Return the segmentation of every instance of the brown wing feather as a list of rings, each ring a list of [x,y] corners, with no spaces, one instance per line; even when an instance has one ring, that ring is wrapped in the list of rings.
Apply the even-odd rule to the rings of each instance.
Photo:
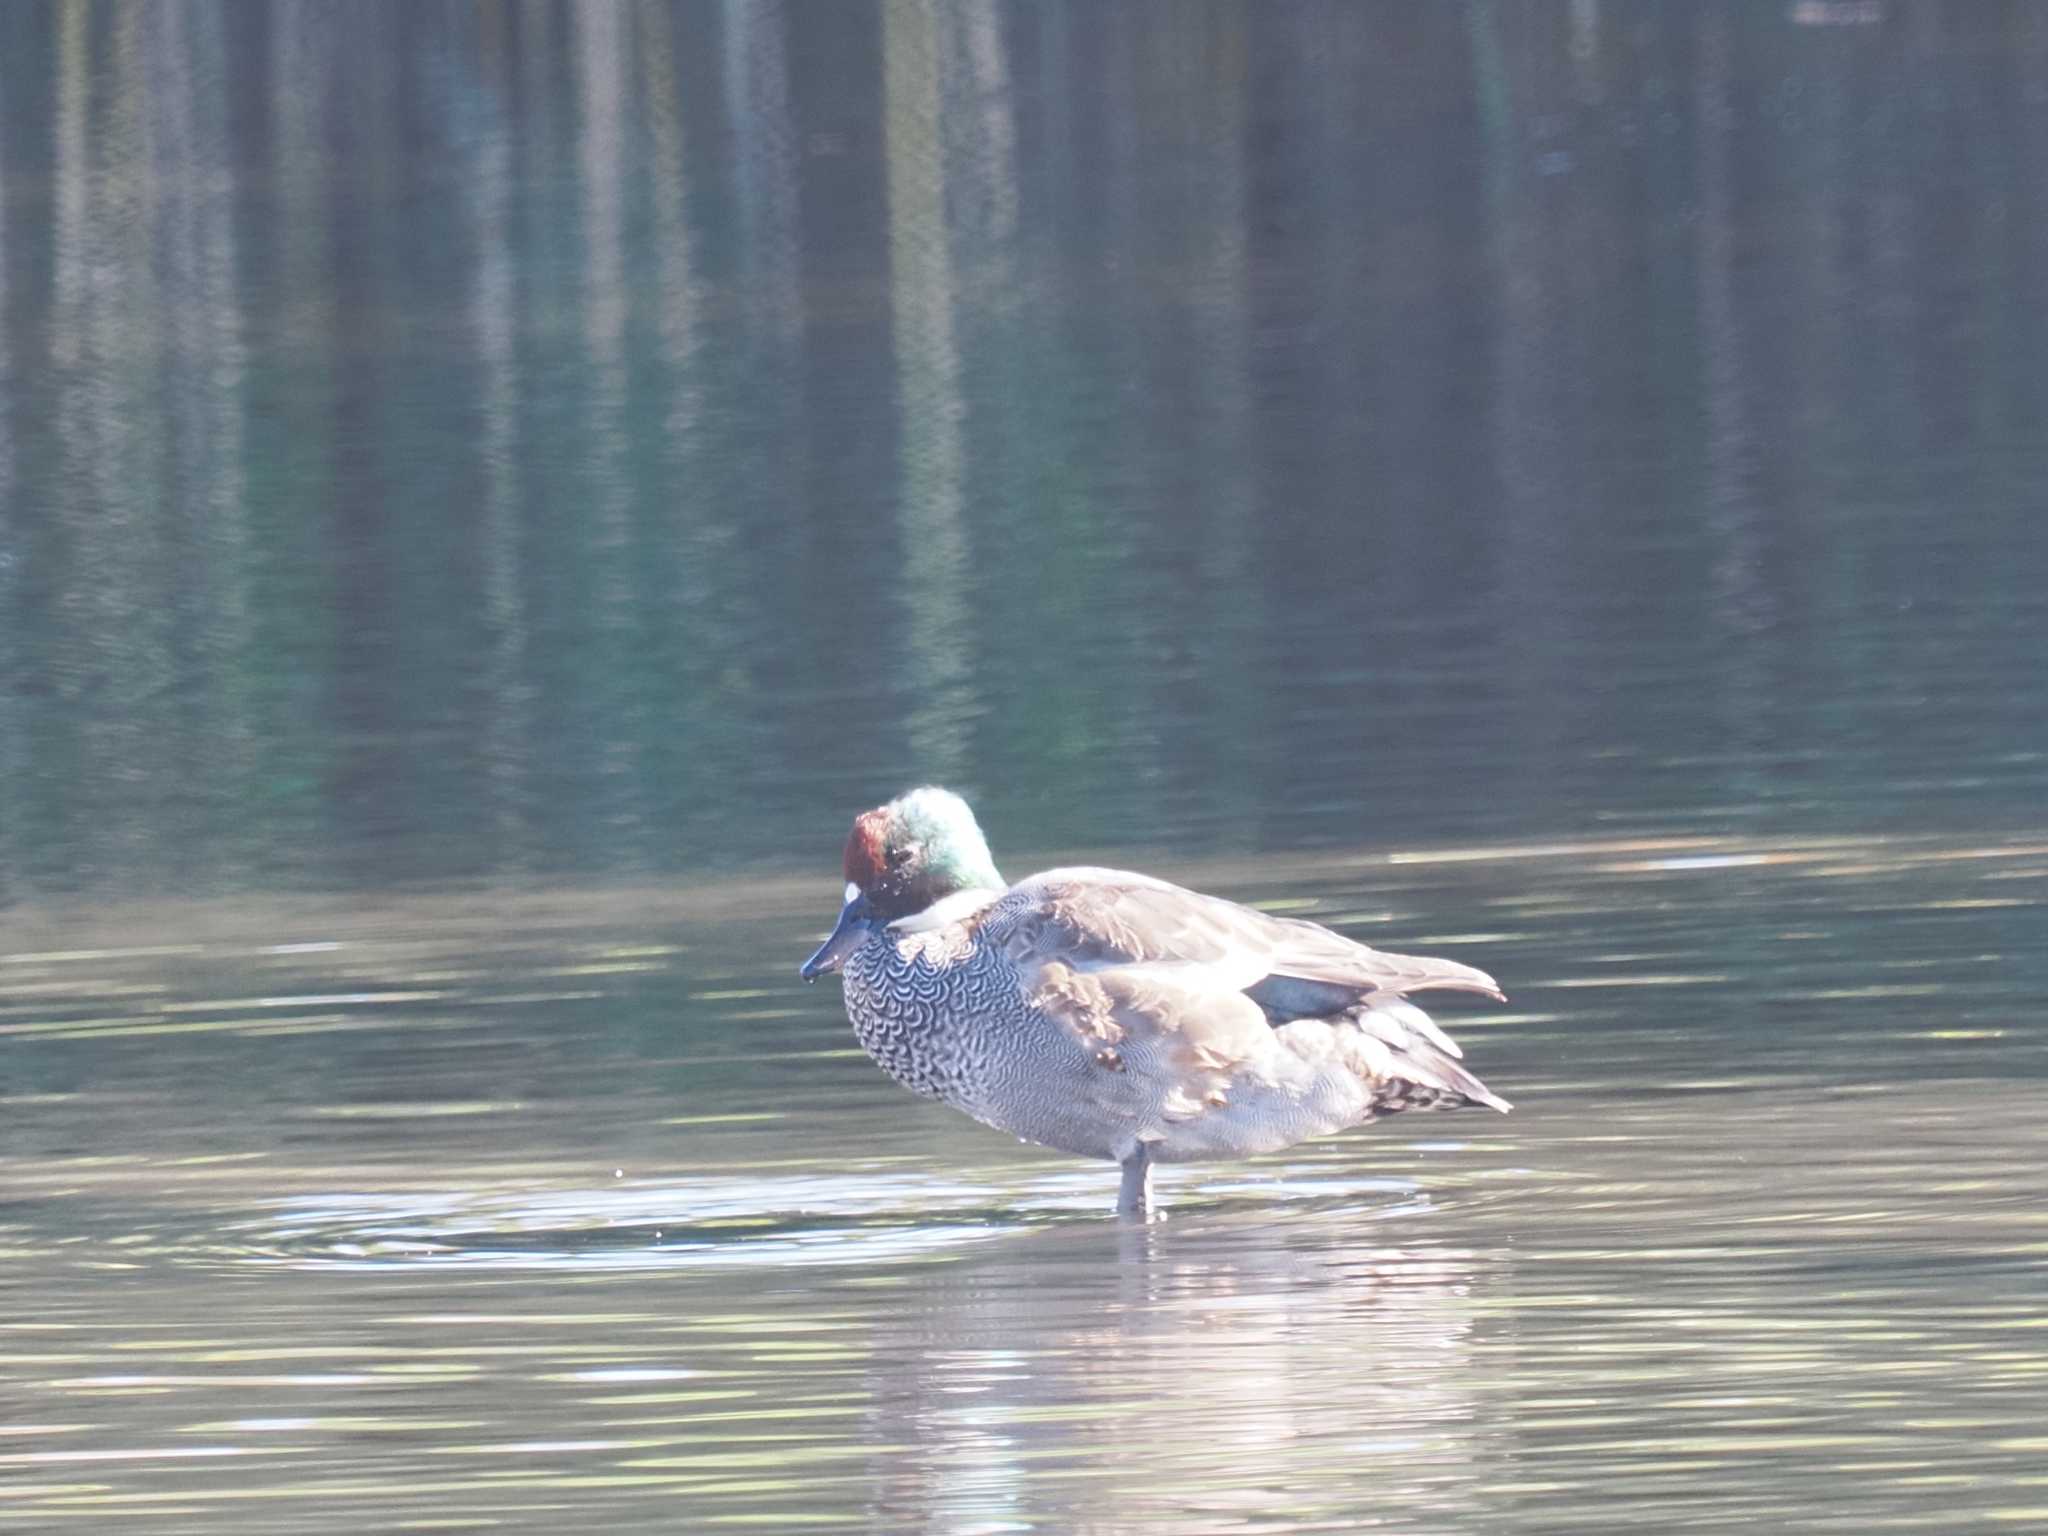
[[[1135,965],[1211,967],[1231,991],[1249,991],[1268,1013],[1281,1019],[1329,1012],[1356,997],[1379,993],[1398,995],[1430,988],[1468,989],[1501,1000],[1501,991],[1488,974],[1453,961],[1377,951],[1311,922],[1279,918],[1137,874],[1106,870],[1054,870],[1021,883],[990,907],[982,931],[1020,966],[1056,962],[1083,971]]]
[[[1138,875],[1085,869],[1052,871],[1016,886],[981,914],[980,939],[1003,948],[1039,1010],[1071,1031],[1105,1071],[1138,1070],[1173,1086],[1162,1111],[1168,1120],[1188,1120],[1225,1104],[1235,1074],[1277,1038],[1291,1049],[1337,1047],[1355,1072],[1373,1086],[1376,1112],[1473,1103],[1509,1107],[1459,1064],[1457,1044],[1400,994],[1425,987],[1460,987],[1500,997],[1490,976],[1455,962],[1378,952],[1310,922],[1278,918]],[[1332,1035],[1324,1022],[1341,1019],[1354,1029]]]
[[[1267,1045],[1270,1032],[1263,1012],[1241,993],[1188,986],[1170,971],[1138,965],[1083,972],[1054,961],[1030,973],[1031,1003],[1074,1033],[1105,1071],[1123,1071],[1132,1066],[1172,1086],[1165,1109],[1166,1119],[1185,1119],[1225,1104],[1227,1087],[1235,1074]]]

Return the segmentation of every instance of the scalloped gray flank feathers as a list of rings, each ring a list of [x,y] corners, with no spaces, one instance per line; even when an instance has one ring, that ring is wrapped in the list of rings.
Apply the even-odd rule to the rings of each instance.
[[[846,900],[835,931],[801,969],[805,979],[840,970],[847,1012],[862,1046],[898,1083],[1035,1144],[1121,1164],[1120,1216],[1149,1216],[1151,1164],[1256,1156],[1408,1109],[1510,1108],[1462,1064],[1462,1051],[1406,994],[1436,987],[1503,997],[1490,975],[1454,961],[1379,952],[1311,922],[1278,917],[1136,873],[1094,867],[1055,868],[1005,888],[969,806],[951,791],[923,786],[856,818],[845,849]]]

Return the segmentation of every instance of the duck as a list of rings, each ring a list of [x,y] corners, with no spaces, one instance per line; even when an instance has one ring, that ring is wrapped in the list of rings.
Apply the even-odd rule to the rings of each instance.
[[[1456,961],[1378,951],[1311,921],[1271,914],[1139,873],[1100,867],[1055,867],[1011,885],[1001,877],[969,803],[951,790],[922,785],[855,817],[843,851],[844,897],[835,927],[798,971],[805,982],[837,972],[849,1021],[863,1049],[896,1083],[1029,1143],[1119,1165],[1118,1218],[1154,1220],[1153,1166],[1258,1156],[1407,1110],[1511,1109],[1463,1065],[1461,1049],[1408,995],[1437,988],[1506,999],[1491,975]]]

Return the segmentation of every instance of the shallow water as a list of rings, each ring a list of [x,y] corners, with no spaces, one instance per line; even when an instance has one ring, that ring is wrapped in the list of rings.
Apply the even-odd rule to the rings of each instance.
[[[1414,1116],[1247,1164],[1164,1170],[1169,1221],[1136,1233],[1106,1219],[1115,1171],[1027,1149],[895,1090],[852,1046],[831,987],[802,988],[792,969],[823,919],[818,882],[755,882],[707,895],[672,887],[153,909],[63,922],[67,953],[9,931],[0,1014],[18,1075],[4,1107],[0,1525],[214,1532],[463,1526],[1110,1531],[2022,1528],[2045,1517],[2048,1223],[2039,1195],[2047,842],[1669,840],[1380,851],[1169,871],[1382,941],[1482,958],[1507,980],[1511,1004],[1439,1010],[1516,1113]]]
[[[2048,178],[2048,10],[1967,0],[1792,0],[1785,4],[786,0],[274,0],[267,4],[0,4],[0,1528],[183,1533],[477,1529],[1528,1533],[2048,1529],[2048,1115]],[[894,1089],[794,968],[831,918],[848,815],[926,779],[969,793],[1011,875],[1069,855],[1135,865],[1497,973],[1512,1002],[1440,1009],[1512,1113],[1404,1119],[1244,1165],[1164,1170],[1171,1221],[1135,1234],[1106,1221],[1115,1172],[1026,1149]]]

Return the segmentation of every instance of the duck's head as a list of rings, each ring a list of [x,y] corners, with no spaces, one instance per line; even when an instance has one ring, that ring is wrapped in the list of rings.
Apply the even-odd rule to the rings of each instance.
[[[921,786],[855,818],[844,851],[845,900],[832,936],[800,967],[805,981],[838,969],[873,931],[897,919],[923,911],[938,901],[966,889],[1002,890],[1003,885],[978,824],[965,801],[947,789]]]

